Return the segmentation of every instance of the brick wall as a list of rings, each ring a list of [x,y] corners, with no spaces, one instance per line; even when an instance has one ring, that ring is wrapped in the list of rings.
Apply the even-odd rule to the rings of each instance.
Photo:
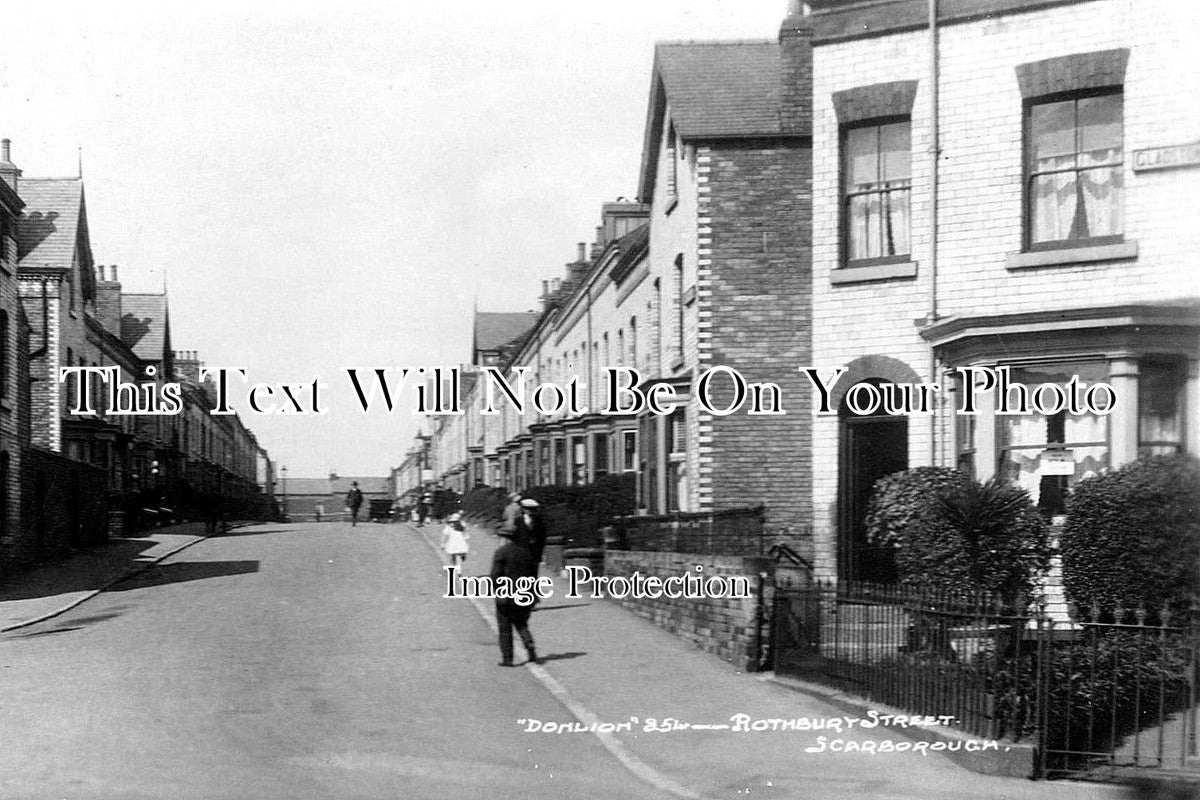
[[[28,409],[28,335],[21,311],[16,274],[16,241],[10,238],[4,247],[5,259],[0,265],[0,308],[8,317],[6,337],[0,344],[8,358],[7,384],[0,393],[0,457],[6,464],[6,478],[0,475],[0,554],[6,553],[17,541],[20,528],[20,483],[22,452],[28,439],[27,417]]]
[[[758,648],[766,646],[768,630],[764,621],[760,639],[758,629],[759,601],[756,595],[748,599],[623,598],[611,600],[679,637],[692,641],[700,649],[717,655],[743,669],[756,669],[758,664]],[[751,594],[757,595],[759,583],[754,560],[737,557],[690,554],[608,550],[605,555],[604,575],[628,577],[635,572],[664,579],[689,572],[707,576],[745,576],[750,580]],[[762,608],[769,609],[772,598],[768,595]],[[696,566],[704,567],[702,572],[696,573]]]
[[[19,538],[5,551],[5,568],[63,555],[71,550],[94,545],[105,540],[108,533],[106,494],[107,479],[102,470],[68,459],[61,455],[32,446],[24,452],[21,475],[22,483],[21,500],[22,526]]]
[[[795,139],[772,142],[747,142],[706,146],[698,151],[700,194],[698,301],[698,373],[714,365],[734,368],[749,382],[769,382],[780,386],[784,416],[749,415],[750,402],[729,416],[696,413],[698,508],[715,510],[761,503],[766,507],[767,534],[786,539],[803,552],[811,550],[808,535],[811,520],[810,471],[810,391],[798,368],[811,364],[810,298],[811,153],[805,142]],[[711,394],[715,407],[729,405],[732,385],[722,377]]]

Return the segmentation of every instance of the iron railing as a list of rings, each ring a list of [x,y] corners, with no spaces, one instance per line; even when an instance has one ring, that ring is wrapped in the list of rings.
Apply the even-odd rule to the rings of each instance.
[[[1039,741],[1038,773],[1048,777],[1127,778],[1151,770],[1175,770],[1190,773],[1200,781],[1200,751],[1197,738],[1200,664],[1200,608],[1194,599],[1190,608],[1088,610],[1071,614],[1076,622],[1063,625],[1050,620],[1041,627],[1037,688]]]
[[[1153,613],[1146,610],[1075,613],[1071,622],[1050,619],[1042,608],[1023,599],[864,583],[815,583],[796,589],[779,589],[775,596],[770,659],[776,672],[820,683],[916,714],[952,717],[956,727],[980,737],[1030,743],[1035,746],[1034,777],[1121,777],[1151,768],[1200,772],[1197,744],[1197,682],[1200,659],[1200,606]]]

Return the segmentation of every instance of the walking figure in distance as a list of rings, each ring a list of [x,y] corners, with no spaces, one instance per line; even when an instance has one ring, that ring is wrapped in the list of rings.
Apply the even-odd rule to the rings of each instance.
[[[495,606],[499,643],[502,659],[498,664],[503,667],[515,666],[513,659],[513,632],[514,628],[519,636],[531,662],[542,663],[537,655],[533,638],[528,628],[528,623],[535,602],[523,606],[510,599],[495,598]],[[501,530],[499,535],[507,540],[495,551],[490,576],[494,580],[504,576],[514,581],[522,577],[538,577],[538,563],[525,538],[513,532]]]
[[[442,539],[442,547],[444,551],[450,558],[453,565],[458,566],[465,561],[469,551],[469,536],[461,520],[462,514],[457,512],[450,515],[447,519],[447,523],[443,530]]]
[[[354,481],[351,488],[348,492],[346,498],[346,504],[350,511],[352,522],[352,526],[356,526],[360,509],[363,502],[363,494],[359,487],[358,482]]]

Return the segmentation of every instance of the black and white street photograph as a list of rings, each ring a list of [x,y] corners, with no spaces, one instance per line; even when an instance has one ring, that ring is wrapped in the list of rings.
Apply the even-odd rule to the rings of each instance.
[[[1200,800],[1200,211],[1188,198],[1200,194],[1200,4],[1190,0],[618,0],[601,3],[215,0],[205,4],[68,1],[5,8],[0,56],[0,800]]]

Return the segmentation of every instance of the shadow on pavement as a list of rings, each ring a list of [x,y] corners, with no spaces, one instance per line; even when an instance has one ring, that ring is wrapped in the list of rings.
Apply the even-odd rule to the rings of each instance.
[[[67,559],[44,563],[8,579],[0,586],[0,602],[36,598],[97,589],[109,582],[126,567],[133,568],[140,554],[156,545],[152,539],[115,539],[94,549],[80,552]]]
[[[110,591],[123,591],[202,579],[252,573],[258,572],[260,562],[255,560],[180,562],[160,564],[156,565],[144,573],[128,578],[115,586]]]
[[[299,532],[294,530],[290,531],[286,531],[282,529],[273,529],[271,528],[263,529],[250,526],[233,528],[227,531],[216,533],[211,536],[219,538],[242,536],[253,536],[280,533],[294,533]]]
[[[104,621],[121,616],[123,608],[114,611],[92,615],[76,617],[69,620],[70,626],[52,628],[25,633],[16,633],[8,634],[6,638],[26,638],[51,634],[81,630],[90,624]]]
[[[548,611],[577,608],[584,608],[589,607],[590,604],[586,603],[578,603],[574,604],[566,604],[546,606],[539,606],[534,608],[534,613]]]
[[[547,662],[559,660],[568,660],[580,657],[586,656],[587,652],[574,651],[569,652],[550,654],[542,656],[542,661]]]

